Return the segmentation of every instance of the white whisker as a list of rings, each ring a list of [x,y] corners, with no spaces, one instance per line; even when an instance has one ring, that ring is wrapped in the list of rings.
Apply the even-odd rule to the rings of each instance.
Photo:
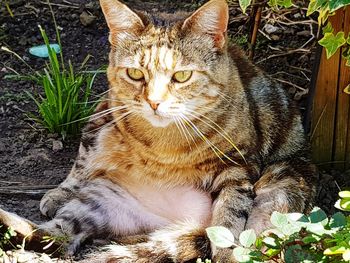
[[[179,126],[183,133],[184,137],[185,137],[188,144],[191,150],[192,150],[192,148],[190,142],[184,129],[181,124],[181,121],[177,119],[179,118],[175,117],[174,116],[176,125],[178,125],[177,122],[179,122]]]
[[[200,138],[208,144],[208,145],[219,159],[224,163],[226,163],[225,162],[220,155],[221,154],[230,160],[225,154],[212,143],[200,130],[187,116],[183,115],[181,116],[186,120],[186,124],[188,124]],[[232,161],[234,162],[233,159]]]
[[[238,148],[234,143],[225,130],[215,122],[206,116],[197,112],[191,110],[187,110],[192,112],[192,113],[188,112],[186,113],[198,120],[209,126],[211,128],[215,130],[221,136],[233,146],[234,148],[240,155],[243,159],[245,161],[246,161],[245,158],[241,152]],[[212,125],[204,120],[201,118],[203,118],[209,121],[217,127],[216,129],[213,125]],[[192,114],[193,112],[195,114]],[[196,113],[197,115],[197,116],[195,115]],[[218,130],[219,128],[220,130]],[[221,132],[219,131],[221,130]]]

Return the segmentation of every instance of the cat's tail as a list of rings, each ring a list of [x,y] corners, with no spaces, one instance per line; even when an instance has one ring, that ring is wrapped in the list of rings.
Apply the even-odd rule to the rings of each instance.
[[[60,249],[63,243],[56,240],[46,231],[42,229],[36,224],[13,213],[8,212],[4,210],[0,209],[0,239],[6,239],[6,242],[2,242],[2,249],[5,250],[11,249],[16,249],[20,246],[24,246],[25,250],[32,250],[38,252],[44,252],[48,254],[58,254]]]
[[[111,245],[82,261],[80,263],[107,263],[133,263],[137,262],[148,263],[196,262],[199,257],[203,260],[212,258],[212,250],[210,241],[207,236],[204,228],[200,226],[189,223],[180,223],[151,233],[141,242],[136,244],[120,245]],[[225,261],[225,263],[229,263],[229,261]]]

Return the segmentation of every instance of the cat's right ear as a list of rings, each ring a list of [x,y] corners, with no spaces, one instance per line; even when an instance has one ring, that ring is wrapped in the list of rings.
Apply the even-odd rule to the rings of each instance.
[[[117,41],[121,41],[129,37],[137,36],[137,33],[145,27],[143,22],[139,16],[125,5],[117,0],[100,0],[100,4],[103,12],[110,31],[109,41],[113,46]]]

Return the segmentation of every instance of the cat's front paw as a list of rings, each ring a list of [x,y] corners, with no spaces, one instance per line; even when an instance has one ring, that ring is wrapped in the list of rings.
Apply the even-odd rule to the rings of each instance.
[[[245,227],[245,229],[253,229],[255,232],[257,236],[266,230],[272,228],[272,224],[270,220],[270,214],[266,213],[263,212],[265,211],[257,210],[255,211],[253,211],[249,217]]]
[[[45,194],[41,200],[40,205],[40,210],[43,215],[52,218],[54,217],[58,209],[60,208],[72,198],[73,194],[71,190],[70,189],[58,187],[54,189],[50,190]]]
[[[216,248],[212,259],[212,262],[217,263],[235,263],[237,262],[234,257],[233,254],[233,250],[229,248]]]

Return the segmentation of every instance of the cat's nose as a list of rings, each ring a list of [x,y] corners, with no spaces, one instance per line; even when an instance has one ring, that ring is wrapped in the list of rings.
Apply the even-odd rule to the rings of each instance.
[[[149,104],[153,110],[157,110],[158,107],[160,103],[158,102],[152,101],[148,101]]]

